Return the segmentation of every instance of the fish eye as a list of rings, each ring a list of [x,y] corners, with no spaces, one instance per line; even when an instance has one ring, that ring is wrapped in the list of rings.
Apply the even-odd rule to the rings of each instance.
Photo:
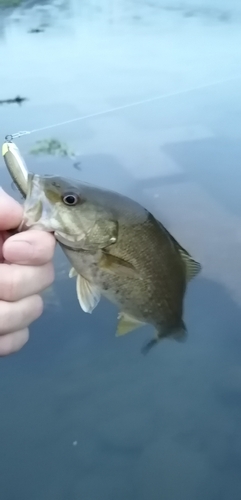
[[[78,196],[76,194],[72,193],[68,193],[64,195],[63,198],[62,197],[64,203],[69,206],[73,206],[77,204],[79,200]]]

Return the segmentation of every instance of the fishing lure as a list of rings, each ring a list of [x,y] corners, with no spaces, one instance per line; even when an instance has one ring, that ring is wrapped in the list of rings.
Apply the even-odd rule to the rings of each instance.
[[[19,150],[15,143],[12,142],[13,136],[6,136],[5,140],[7,141],[3,143],[2,150],[2,154],[4,161],[14,183],[18,188],[21,194],[26,197],[28,182],[28,177],[29,173],[26,165],[24,160],[21,155]]]

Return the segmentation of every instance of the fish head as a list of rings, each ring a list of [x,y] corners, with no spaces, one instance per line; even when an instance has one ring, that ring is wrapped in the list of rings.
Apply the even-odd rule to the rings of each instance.
[[[57,176],[42,176],[30,173],[28,176],[28,186],[24,206],[23,227],[27,229],[38,229],[53,232],[57,240],[62,244],[71,248],[79,248],[88,250],[99,248],[104,248],[116,242],[118,231],[118,223],[112,210],[104,206],[100,199],[96,198],[95,193],[96,188],[82,184],[76,180],[72,180]]]

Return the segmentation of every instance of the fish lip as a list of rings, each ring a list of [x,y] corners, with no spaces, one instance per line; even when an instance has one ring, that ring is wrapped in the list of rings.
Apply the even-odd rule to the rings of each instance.
[[[24,218],[23,218],[21,222],[17,228],[17,232],[21,232],[26,230],[27,228],[27,226],[26,226]]]
[[[38,224],[31,225],[33,224],[29,223],[31,224],[28,224],[28,218],[23,218],[20,224],[17,229],[18,232],[22,232],[32,230],[40,231],[44,231],[50,233],[50,234],[54,234],[54,230],[45,228],[44,225]]]
[[[19,227],[20,230],[41,230],[50,233],[54,234],[55,228],[49,223],[50,219],[51,209],[42,190],[41,180],[41,176],[30,172],[28,175],[28,187],[25,201],[23,207],[24,211],[23,215],[23,219]]]
[[[54,231],[54,235],[57,241],[64,246],[73,250],[79,250],[83,249],[83,245],[85,240],[85,236],[83,235],[82,234],[79,238],[74,236],[68,235],[66,235],[66,233],[56,230],[58,231]]]

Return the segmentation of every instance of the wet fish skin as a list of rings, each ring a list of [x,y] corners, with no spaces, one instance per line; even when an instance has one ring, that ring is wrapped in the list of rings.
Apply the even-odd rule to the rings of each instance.
[[[155,218],[143,207],[134,201],[117,193],[97,188],[80,182],[59,177],[44,176],[30,176],[31,185],[28,190],[25,206],[25,224],[29,227],[37,226],[46,230],[53,231],[63,250],[75,270],[71,275],[77,274],[77,293],[81,307],[87,312],[92,312],[97,305],[102,295],[116,304],[121,311],[116,335],[122,335],[146,323],[153,325],[156,331],[156,341],[171,335],[178,340],[184,339],[186,335],[186,328],[182,318],[184,297],[188,281],[200,271],[201,267]],[[76,204],[69,206],[62,201],[69,195],[76,197]],[[43,212],[39,214],[40,200]],[[33,209],[38,202],[38,210]],[[33,219],[36,212],[38,220]],[[156,344],[151,340],[151,345]]]

